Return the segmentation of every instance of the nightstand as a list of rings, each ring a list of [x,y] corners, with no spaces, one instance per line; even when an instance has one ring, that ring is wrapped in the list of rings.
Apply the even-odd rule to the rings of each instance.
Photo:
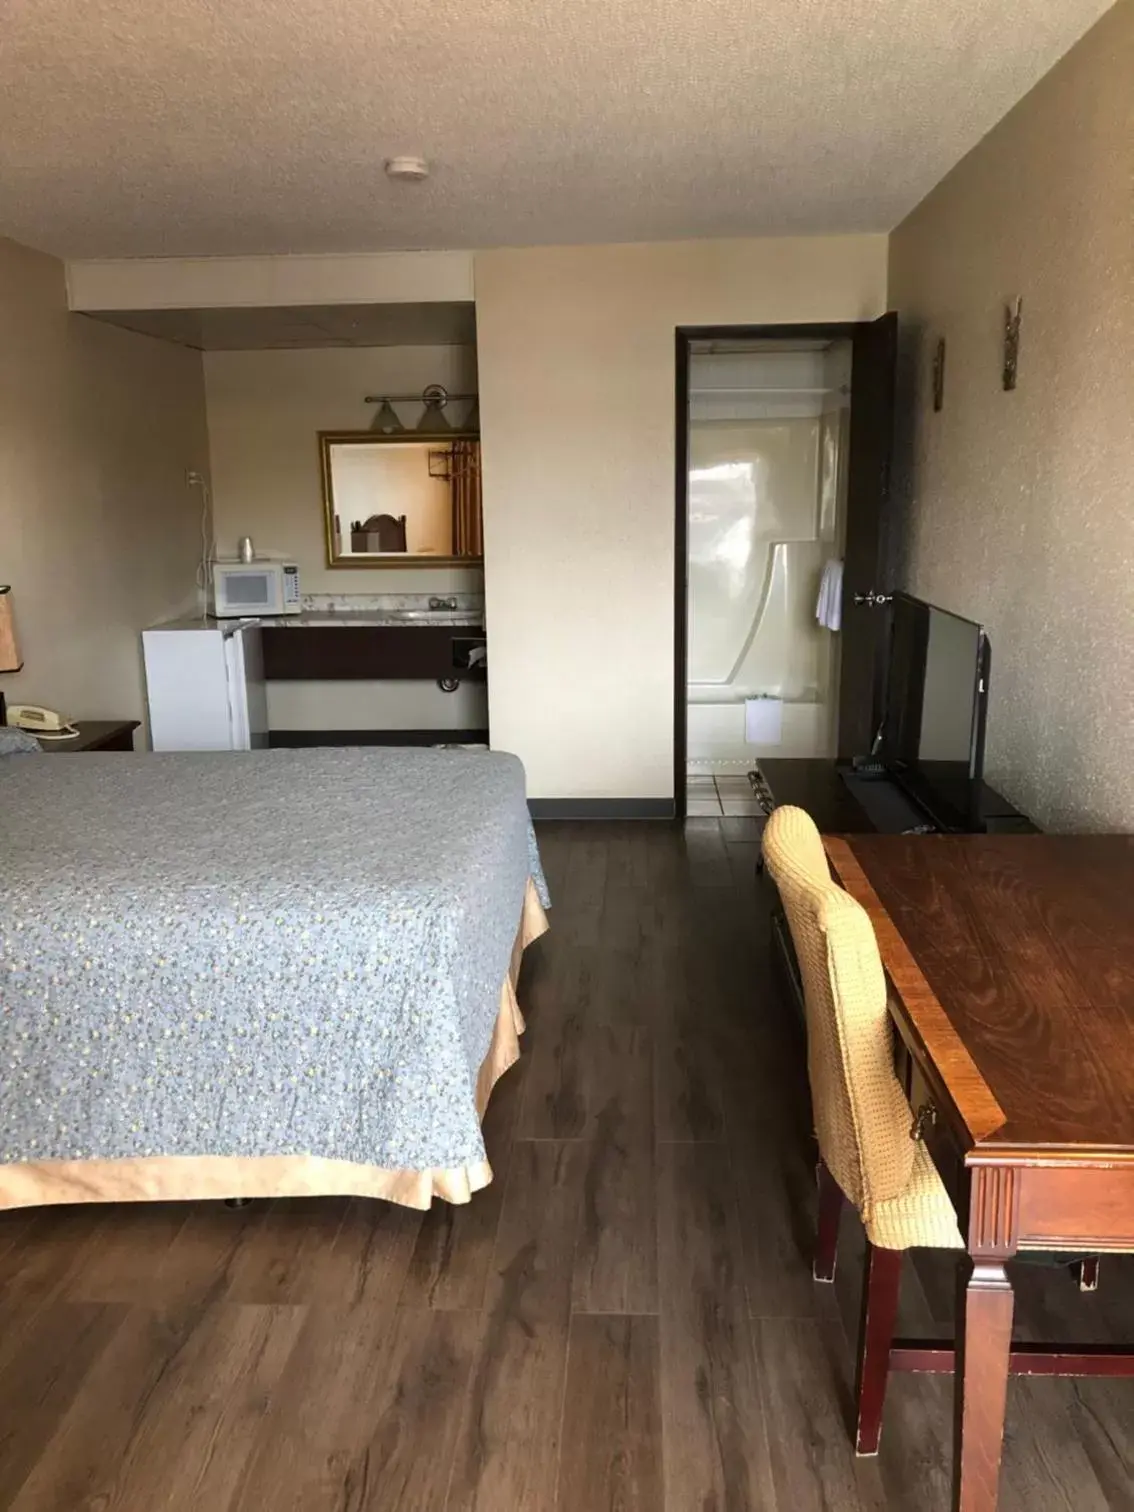
[[[54,740],[44,739],[40,741],[42,750],[49,754],[90,751],[112,751],[133,752],[133,733],[139,726],[140,721],[76,720],[75,725],[79,734],[68,738]]]

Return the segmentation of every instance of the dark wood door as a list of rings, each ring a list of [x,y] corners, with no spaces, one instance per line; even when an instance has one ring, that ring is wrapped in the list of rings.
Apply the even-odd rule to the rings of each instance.
[[[868,753],[879,724],[888,611],[876,603],[854,602],[891,591],[886,581],[898,320],[893,311],[874,321],[857,324],[853,332],[846,544],[844,560],[838,736],[838,755],[845,758]]]

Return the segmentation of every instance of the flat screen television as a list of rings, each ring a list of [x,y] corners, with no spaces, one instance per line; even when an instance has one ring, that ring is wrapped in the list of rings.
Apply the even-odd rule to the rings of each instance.
[[[981,625],[903,593],[894,593],[879,755],[889,772],[936,821],[946,827],[968,827],[977,812],[983,771],[984,741],[990,667],[990,646]]]

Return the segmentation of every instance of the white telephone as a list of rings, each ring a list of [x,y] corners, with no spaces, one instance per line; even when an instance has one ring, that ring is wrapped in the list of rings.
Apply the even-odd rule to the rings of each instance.
[[[10,726],[20,728],[42,739],[66,739],[76,736],[79,732],[66,717],[52,710],[40,706],[9,704],[6,713],[6,723]]]

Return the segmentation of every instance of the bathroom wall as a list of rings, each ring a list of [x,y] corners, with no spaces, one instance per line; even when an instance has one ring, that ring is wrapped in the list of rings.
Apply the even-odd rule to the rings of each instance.
[[[760,755],[824,756],[833,754],[838,636],[817,624],[814,611],[824,562],[839,554],[844,522],[842,479],[845,473],[843,422],[849,401],[850,344],[841,343],[827,350],[694,351],[690,366],[689,611],[688,757],[691,769],[746,770]],[[782,724],[775,739],[750,744],[746,739],[744,699],[768,696],[781,705]]]

